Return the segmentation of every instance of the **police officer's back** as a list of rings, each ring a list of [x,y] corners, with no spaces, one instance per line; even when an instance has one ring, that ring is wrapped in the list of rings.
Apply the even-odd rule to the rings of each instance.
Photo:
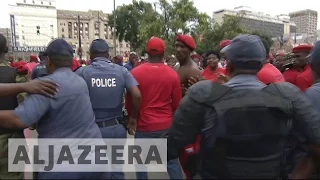
[[[285,144],[291,128],[291,123],[298,125],[302,125],[301,130],[307,138],[309,143],[320,144],[320,137],[319,130],[320,120],[319,113],[313,108],[311,104],[296,87],[288,83],[275,84],[271,84],[267,86],[258,80],[256,74],[261,69],[266,53],[265,49],[259,37],[250,35],[243,35],[234,38],[227,51],[228,69],[232,79],[224,85],[220,85],[209,81],[201,81],[190,88],[187,94],[182,101],[179,108],[176,112],[174,118],[174,122],[168,136],[168,160],[172,159],[178,156],[179,151],[186,145],[193,142],[199,133],[203,132],[203,140],[201,149],[203,156],[201,176],[206,179],[220,178],[268,178],[272,179],[286,177],[285,166]]]
[[[40,60],[40,62],[34,69],[32,73],[32,77],[30,78],[34,79],[48,75],[48,73],[45,65],[46,61],[46,57],[42,54],[45,52],[40,52],[38,56]]]
[[[138,84],[129,71],[124,67],[113,63],[108,59],[109,55],[109,47],[105,40],[101,39],[95,39],[90,46],[90,52],[91,64],[80,68],[75,72],[85,80],[89,88],[90,98],[96,119],[96,122],[100,128],[103,138],[126,138],[127,134],[123,120],[123,116],[122,112],[123,106],[123,95],[126,89],[133,97],[135,105],[138,102],[135,100],[140,98],[140,92],[136,84]],[[124,174],[122,173],[112,173],[112,179],[124,179]],[[135,106],[135,111],[139,111],[140,99],[137,106]],[[138,112],[134,113],[138,115]]]

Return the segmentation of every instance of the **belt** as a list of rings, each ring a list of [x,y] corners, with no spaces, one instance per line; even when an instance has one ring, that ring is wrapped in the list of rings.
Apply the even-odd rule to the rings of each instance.
[[[118,124],[123,124],[123,122],[118,120],[119,119],[115,118],[114,119],[98,122],[95,123],[100,127],[98,128],[101,128],[113,126],[120,125]]]

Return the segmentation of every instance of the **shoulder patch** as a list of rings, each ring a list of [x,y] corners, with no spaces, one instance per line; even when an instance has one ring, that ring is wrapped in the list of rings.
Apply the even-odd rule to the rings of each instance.
[[[215,83],[209,80],[204,80],[197,83],[190,87],[188,91],[187,90],[187,95],[195,101],[200,102],[198,103],[212,102],[216,101],[231,90],[229,87]]]

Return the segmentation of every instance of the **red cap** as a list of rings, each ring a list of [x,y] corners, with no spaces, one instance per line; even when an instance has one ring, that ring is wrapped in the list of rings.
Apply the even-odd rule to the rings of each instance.
[[[165,50],[165,44],[164,40],[160,39],[162,38],[155,37],[151,37],[149,41],[148,40],[147,49],[147,53],[151,55],[159,55],[164,54]]]
[[[196,44],[194,40],[191,36],[187,35],[179,34],[177,37],[176,41],[182,42],[184,44],[192,50],[195,50],[196,48]]]
[[[18,72],[18,74],[23,75],[27,74],[29,72],[27,67],[24,65],[20,64],[20,65],[16,67],[16,68]]]
[[[219,44],[220,48],[221,49],[222,49],[227,46],[231,44],[232,41],[230,40],[223,40],[221,41],[220,42],[220,46]]]
[[[31,55],[30,58],[30,62],[33,62],[38,63],[38,57],[34,55]]]
[[[292,49],[292,53],[294,53],[307,52],[308,53],[312,51],[313,45],[305,44],[301,45],[299,45],[295,47]]]
[[[192,58],[196,58],[200,60],[202,60],[202,59],[201,55],[197,54],[195,54],[190,57]]]

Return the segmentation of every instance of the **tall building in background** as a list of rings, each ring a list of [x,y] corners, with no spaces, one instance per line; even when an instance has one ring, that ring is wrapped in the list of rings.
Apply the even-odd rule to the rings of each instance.
[[[46,46],[50,41],[58,36],[57,31],[57,21],[56,0],[17,0],[15,5],[10,5],[10,17],[12,36],[12,44],[15,48],[13,49],[18,52],[24,52],[26,53],[37,52],[44,49],[40,48]]]
[[[218,23],[222,23],[223,21],[223,17],[228,16],[238,16],[240,17],[240,21],[239,23],[245,27],[247,29],[251,31],[256,31],[261,32],[272,37],[281,37],[295,33],[295,30],[296,26],[294,22],[290,21],[290,20],[289,16],[284,15],[274,16],[260,12],[254,12],[250,7],[244,6],[240,6],[238,7],[237,7],[232,10],[224,9],[217,11],[213,12],[213,17],[214,21]]]
[[[307,9],[305,10],[304,10],[293,12],[289,14],[291,20],[296,23],[297,29],[297,33],[307,34],[311,35],[315,35],[317,30],[317,25],[318,15],[317,11]]]
[[[70,43],[73,47],[76,53],[78,49],[80,41],[79,40],[79,34],[81,39],[82,55],[82,59],[89,59],[89,48],[92,41],[99,38],[104,39],[107,41],[110,47],[109,51],[112,56],[114,56],[113,49],[114,46],[113,41],[113,36],[111,27],[108,24],[108,14],[104,13],[101,11],[96,11],[90,10],[85,12],[81,11],[57,10],[57,17],[58,37],[64,39]],[[117,55],[123,55],[127,52],[130,51],[130,47],[129,43],[123,42],[119,42],[117,39],[116,44]],[[78,16],[80,16],[80,26],[78,20]]]

